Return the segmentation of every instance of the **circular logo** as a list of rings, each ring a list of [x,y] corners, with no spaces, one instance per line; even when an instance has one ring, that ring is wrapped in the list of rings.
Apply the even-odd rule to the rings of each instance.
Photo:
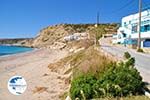
[[[25,92],[25,91],[27,87],[27,85],[25,79],[21,76],[14,76],[10,78],[8,82],[8,86],[7,84],[8,88],[8,89],[10,92],[11,93],[15,95],[20,95]]]

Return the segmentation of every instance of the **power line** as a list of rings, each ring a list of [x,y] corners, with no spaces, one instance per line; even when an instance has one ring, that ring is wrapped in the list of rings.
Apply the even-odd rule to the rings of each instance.
[[[113,11],[110,13],[108,14],[110,15],[106,17],[106,19],[111,19],[113,17],[109,16],[112,15],[112,16],[115,15],[122,13],[122,11],[126,9],[127,12],[127,7],[129,12],[129,9],[132,10],[136,7],[132,5],[136,3],[136,0],[132,0],[128,2],[124,5],[118,9]]]
[[[143,0],[143,5],[142,10],[145,10],[150,9],[150,3],[148,3]]]
[[[124,5],[118,9],[111,12],[114,13],[112,14],[117,13],[121,11],[126,8],[127,8],[135,2],[135,0],[132,0],[128,2]]]

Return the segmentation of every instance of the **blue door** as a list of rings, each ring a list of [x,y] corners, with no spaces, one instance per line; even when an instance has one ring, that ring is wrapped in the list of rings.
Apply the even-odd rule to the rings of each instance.
[[[143,47],[150,47],[150,40],[145,40],[143,43]]]

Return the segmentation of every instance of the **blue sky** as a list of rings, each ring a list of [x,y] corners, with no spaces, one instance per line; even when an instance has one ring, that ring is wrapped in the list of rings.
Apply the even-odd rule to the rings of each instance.
[[[100,16],[100,23],[105,23],[120,22],[122,17],[136,12],[138,11],[138,0],[0,0],[0,38],[12,38],[29,37],[33,37],[37,35],[40,30],[41,29],[49,25],[51,25],[63,23],[95,23],[96,21],[96,15],[99,10]],[[143,0],[144,3],[143,6],[146,6],[146,4],[150,4],[150,0]]]

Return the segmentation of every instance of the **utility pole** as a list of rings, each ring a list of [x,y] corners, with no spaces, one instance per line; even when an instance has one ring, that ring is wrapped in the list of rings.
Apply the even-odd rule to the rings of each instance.
[[[97,12],[96,21],[95,27],[98,27],[99,23],[99,12]]]
[[[94,27],[96,27],[95,40],[95,46],[96,48],[97,41],[96,37],[98,33],[99,20],[99,12],[97,12],[97,19],[96,26]]]
[[[97,27],[99,24],[99,12],[97,12]]]
[[[138,42],[138,49],[142,48],[141,47],[141,18],[142,6],[142,0],[139,0],[139,29]]]

